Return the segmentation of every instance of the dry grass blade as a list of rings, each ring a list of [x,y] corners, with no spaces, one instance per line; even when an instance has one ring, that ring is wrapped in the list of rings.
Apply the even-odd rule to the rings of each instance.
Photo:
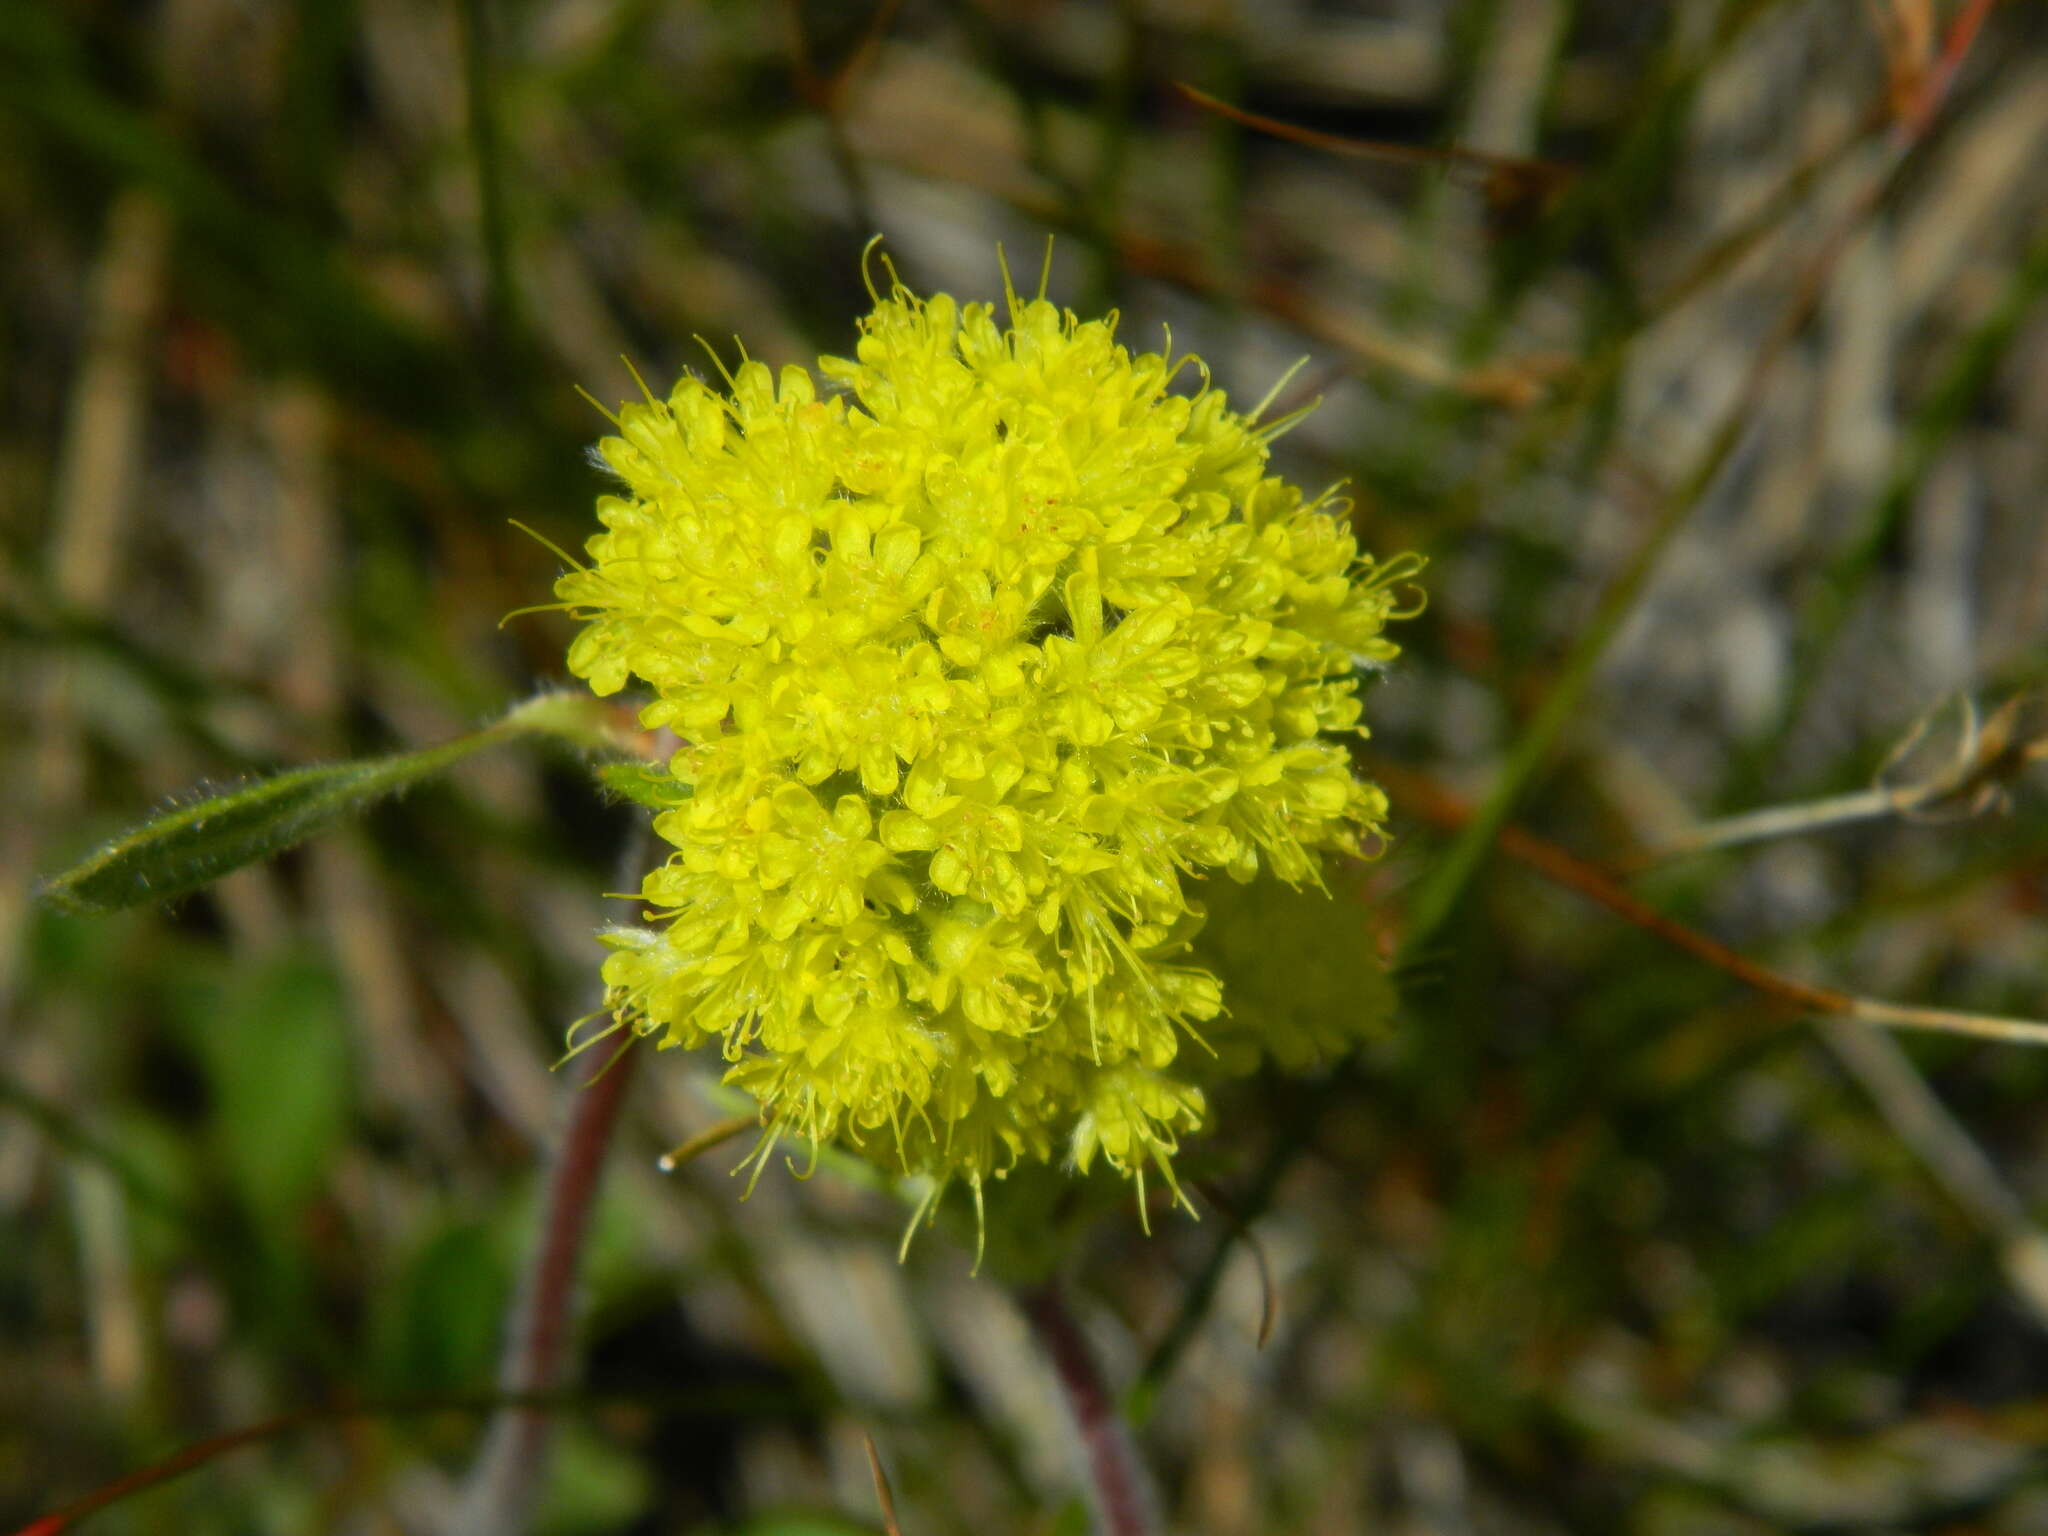
[[[892,1490],[872,1434],[863,1432],[863,1441],[874,1484],[878,1506],[887,1536],[901,1536]]]

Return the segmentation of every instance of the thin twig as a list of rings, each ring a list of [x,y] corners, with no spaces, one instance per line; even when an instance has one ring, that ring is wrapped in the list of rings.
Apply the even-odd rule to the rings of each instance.
[[[1879,100],[1844,129],[1797,163],[1758,200],[1753,210],[1691,257],[1683,270],[1646,303],[1638,332],[1664,319],[1736,267],[1771,235],[1793,211],[1803,207],[1811,190],[1886,122],[1889,115],[1885,101]]]
[[[1150,1536],[1161,1529],[1157,1495],[1097,1366],[1094,1356],[1056,1281],[1049,1281],[1022,1294],[1020,1304],[1054,1372],[1081,1448],[1098,1528],[1108,1536]]]
[[[1768,807],[1689,826],[1629,859],[1626,866],[1631,872],[1670,860],[1750,843],[1788,837],[1890,816],[1895,810],[1894,796],[1878,788],[1789,805]]]
[[[323,1404],[282,1413],[187,1445],[169,1456],[108,1483],[89,1494],[19,1529],[13,1536],[59,1536],[87,1518],[126,1499],[176,1479],[233,1452],[282,1438],[296,1430],[324,1423],[452,1412],[478,1412],[502,1405],[505,1400],[499,1393],[486,1398],[448,1397],[365,1404]],[[528,1405],[535,1412],[543,1405],[537,1401]]]
[[[1953,20],[1940,53],[1921,77],[1894,130],[1899,140],[1908,141],[1923,135],[1951,89],[1962,64],[1972,47],[1982,26],[1997,0],[1965,0],[1964,6]]]
[[[1919,778],[1897,777],[1897,770],[1929,736],[1942,705],[1926,714],[1890,749],[1871,789],[1786,806],[1770,807],[1709,821],[1684,830],[1632,858],[1626,867],[1632,871],[1672,858],[1778,837],[1792,836],[1851,823],[1893,816],[1922,822],[1966,818],[2009,805],[2016,781],[2037,762],[2048,762],[2048,694],[2017,693],[1981,722],[1973,701],[1961,697],[1955,744],[1932,771]]]
[[[1323,132],[1239,108],[1187,83],[1176,80],[1175,89],[1196,107],[1254,131],[1339,156],[1468,174],[1496,206],[1521,206],[1539,211],[1554,201],[1578,174],[1575,168],[1557,162],[1482,152],[1458,144],[1424,146],[1369,140]]]
[[[1892,1029],[1922,1030],[2014,1044],[2048,1045],[2048,1022],[1964,1011],[1899,1004],[1880,999],[1843,995],[1840,1011],[1846,1017],[1865,1023]]]
[[[288,1411],[192,1442],[157,1461],[126,1474],[13,1532],[11,1536],[59,1536],[88,1518],[127,1499],[163,1485],[240,1450],[281,1440],[300,1430],[324,1425],[387,1420],[447,1414],[478,1415],[516,1408],[529,1412],[553,1412],[617,1402],[704,1422],[729,1424],[740,1414],[758,1414],[786,1420],[790,1415],[822,1412],[827,1404],[780,1390],[768,1392],[753,1388],[708,1388],[699,1383],[652,1391],[641,1389],[600,1393],[562,1391],[513,1395],[497,1391],[358,1402],[332,1402]]]
[[[68,1505],[19,1529],[13,1536],[58,1536],[88,1517],[131,1496],[170,1481],[238,1449],[276,1439],[297,1428],[327,1420],[356,1416],[373,1410],[325,1405],[279,1415],[188,1445],[167,1458],[116,1479]]]
[[[869,68],[901,5],[901,0],[880,0],[870,17],[856,46],[824,85],[823,95],[833,111],[837,111],[857,81]]]
[[[1720,970],[1767,997],[1800,1012],[1851,1019],[1888,1028],[1919,1029],[2011,1043],[2048,1044],[2048,1022],[1955,1010],[1909,1006],[1860,997],[1785,975],[1747,957],[1727,945],[1656,910],[1599,867],[1511,824],[1498,830],[1497,844],[1502,852],[1650,934]],[[1476,823],[1479,812],[1428,777],[1376,761],[1372,774],[1395,792],[1404,806],[1441,828],[1463,830]]]

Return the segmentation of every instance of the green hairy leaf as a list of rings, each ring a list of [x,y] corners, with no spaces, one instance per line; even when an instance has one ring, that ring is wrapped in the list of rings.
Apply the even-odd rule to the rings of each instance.
[[[98,915],[187,894],[240,867],[282,852],[348,815],[358,813],[487,746],[521,735],[548,734],[585,748],[617,746],[617,735],[597,701],[569,694],[547,694],[521,704],[492,726],[431,748],[373,759],[306,767],[174,809],[138,827],[45,884],[40,894],[55,908],[74,915]]]
[[[185,895],[242,866],[282,852],[350,813],[358,812],[463,758],[495,738],[495,732],[480,732],[428,750],[369,760],[303,768],[171,811],[117,839],[80,864],[47,882],[41,894],[56,908],[75,915],[102,915],[131,906]]]

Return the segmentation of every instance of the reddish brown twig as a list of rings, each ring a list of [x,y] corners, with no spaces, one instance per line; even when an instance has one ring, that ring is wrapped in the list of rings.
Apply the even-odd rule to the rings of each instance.
[[[1636,927],[1726,973],[1770,999],[1799,1012],[1847,1018],[1885,1027],[1921,1029],[2017,1043],[2048,1044],[2048,1025],[2037,1021],[1906,1005],[1857,996],[1795,978],[1752,960],[1729,946],[1654,909],[1604,869],[1511,824],[1501,828],[1495,841],[1501,852],[1611,912]],[[1428,777],[1376,760],[1371,775],[1386,786],[1403,808],[1440,827],[1459,831],[1478,815],[1474,808]]]
[[[449,1413],[478,1414],[507,1406],[505,1394],[490,1393],[362,1403],[329,1403],[279,1414],[187,1445],[164,1459],[124,1475],[19,1529],[12,1536],[59,1536],[90,1517],[134,1495],[153,1489],[239,1450],[277,1440],[296,1431],[321,1424]],[[520,1406],[537,1413],[562,1406],[560,1395],[522,1399]]]
[[[1967,0],[1951,24],[1938,55],[1903,72],[1894,71],[1894,92],[1897,116],[1894,132],[1899,142],[1909,142],[1922,136],[1948,95],[1959,71],[1997,0]]]
[[[815,109],[828,114],[836,113],[853,84],[865,70],[878,50],[902,0],[880,0],[855,46],[838,67],[829,74],[820,74],[813,59],[799,6],[792,0],[783,9],[784,22],[799,96]]]
[[[1322,132],[1242,109],[1181,81],[1174,87],[1188,101],[1210,113],[1269,136],[1337,155],[1469,175],[1497,211],[1523,219],[1548,207],[1574,178],[1573,169],[1550,161],[1485,153],[1459,145],[1419,146],[1355,138]]]
[[[90,1516],[130,1496],[172,1480],[196,1468],[243,1447],[275,1438],[303,1425],[349,1414],[347,1409],[319,1408],[292,1412],[190,1445],[160,1462],[125,1475],[66,1506],[19,1529],[14,1536],[59,1536]]]
[[[558,1391],[567,1382],[575,1280],[607,1150],[639,1056],[630,1038],[617,1051],[586,1050],[577,1056],[570,1088],[570,1118],[550,1172],[540,1239],[507,1343],[499,1385],[517,1398]],[[551,1419],[542,1411],[522,1403],[502,1410],[495,1416],[453,1527],[458,1536],[510,1536],[525,1528],[545,1464]]]
[[[1110,1536],[1151,1536],[1160,1529],[1157,1496],[1088,1345],[1055,1280],[1021,1294],[1020,1304],[1056,1376],[1086,1463],[1090,1493],[1100,1529]]]
[[[1779,975],[1727,946],[1658,912],[1597,866],[1511,824],[1500,830],[1496,844],[1504,853],[1643,930],[1733,976],[1750,987],[1802,1011],[1836,1014],[1850,1012],[1847,996]],[[1388,763],[1375,761],[1370,771],[1403,808],[1440,828],[1459,831],[1474,819],[1476,809],[1432,779]]]

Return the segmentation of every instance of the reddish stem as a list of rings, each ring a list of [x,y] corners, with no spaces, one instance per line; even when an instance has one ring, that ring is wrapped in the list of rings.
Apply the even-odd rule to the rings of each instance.
[[[1153,1536],[1161,1529],[1157,1495],[1082,1332],[1054,1281],[1022,1293],[1019,1301],[1054,1371],[1083,1453],[1098,1527],[1109,1536]]]
[[[1908,110],[1897,125],[1897,135],[1902,142],[1911,142],[1924,135],[1949,94],[1962,65],[1997,0],[1966,0],[1964,7],[1953,20],[1940,53],[1919,82]]]
[[[630,1040],[610,1055],[592,1048],[577,1056],[569,1091],[569,1120],[550,1171],[540,1240],[507,1341],[500,1373],[500,1390],[525,1398],[556,1392],[567,1384],[575,1281],[609,1143],[638,1058]],[[453,1536],[514,1536],[526,1528],[546,1463],[552,1421],[547,1411],[528,1402],[502,1408],[493,1420],[452,1529]]]

